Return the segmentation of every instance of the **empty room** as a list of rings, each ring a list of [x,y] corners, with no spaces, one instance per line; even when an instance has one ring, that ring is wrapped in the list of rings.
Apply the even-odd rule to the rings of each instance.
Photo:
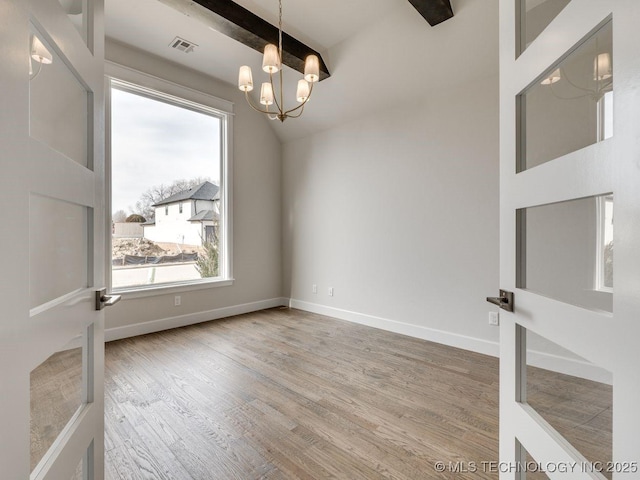
[[[10,480],[481,479],[640,479],[640,348],[640,187],[640,2],[627,0],[0,0],[1,39],[0,182],[2,272],[0,278],[0,478]]]

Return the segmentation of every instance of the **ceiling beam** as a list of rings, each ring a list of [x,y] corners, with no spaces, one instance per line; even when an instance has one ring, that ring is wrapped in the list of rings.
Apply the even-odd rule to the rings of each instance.
[[[266,45],[270,43],[278,45],[278,28],[231,0],[159,0],[190,17],[199,19],[213,29],[262,53]],[[321,55],[310,47],[289,35],[283,32],[283,63],[304,74],[304,61],[308,55],[313,54],[319,58],[320,66],[320,81],[331,76]]]
[[[427,21],[432,27],[447,20],[453,17],[454,15],[450,2],[450,0],[408,0],[415,8]]]

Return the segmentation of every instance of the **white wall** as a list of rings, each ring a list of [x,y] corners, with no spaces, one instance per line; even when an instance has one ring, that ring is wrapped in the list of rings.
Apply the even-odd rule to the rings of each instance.
[[[200,200],[196,201],[190,200],[189,201],[156,207],[154,217],[155,221],[155,225],[151,227],[145,227],[144,235],[147,239],[158,242],[174,242],[180,244],[196,246],[202,245],[204,237],[204,230],[202,222],[191,222],[188,220],[198,212],[204,209],[217,211],[216,202]],[[213,222],[207,221],[207,225],[213,225]],[[180,212],[180,205],[182,205],[182,212]]]
[[[107,338],[119,335],[143,332],[130,326],[145,322],[155,322],[158,328],[189,322],[195,319],[205,320],[214,316],[214,311],[232,313],[249,305],[257,307],[279,301],[282,295],[281,218],[281,147],[266,119],[250,110],[238,89],[214,79],[113,42],[108,42],[106,55],[109,60],[230,101],[235,102],[233,177],[233,271],[235,280],[232,286],[182,292],[182,306],[174,307],[174,293],[141,298],[126,298],[106,312]]]
[[[143,228],[150,228],[148,227],[143,227],[141,223],[133,222],[116,222],[113,226],[113,238],[142,238],[144,232]]]
[[[597,239],[597,198],[590,197],[526,209],[526,288],[537,293],[575,305],[590,309],[612,311],[613,294],[609,292],[595,291]]]
[[[284,207],[283,217],[285,293],[293,299],[293,305],[410,334],[493,353],[497,352],[498,329],[488,326],[486,296],[498,293],[498,93],[497,76],[460,87],[426,95],[412,103],[399,106],[284,145],[283,169]],[[328,297],[328,287],[334,287],[334,297]],[[312,284],[318,285],[318,294],[312,294]]]

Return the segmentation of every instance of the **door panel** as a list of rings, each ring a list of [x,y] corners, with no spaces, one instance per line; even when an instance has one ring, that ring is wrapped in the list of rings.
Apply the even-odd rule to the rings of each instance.
[[[638,58],[640,2],[622,0],[571,0],[515,60],[512,48],[520,43],[518,24],[522,15],[523,0],[500,0],[500,68],[501,288],[515,293],[515,310],[501,315],[500,412],[500,460],[508,465],[523,465],[529,457],[543,464],[552,463],[557,471],[546,471],[548,478],[606,478],[593,455],[583,456],[587,449],[555,420],[550,421],[528,403],[527,364],[527,336],[538,335],[557,345],[563,352],[561,360],[581,364],[575,355],[612,373],[612,455],[610,467],[613,479],[640,478],[640,456],[635,439],[640,428],[640,377],[637,373],[640,355],[635,339],[640,335],[640,296],[638,288],[640,225],[640,171],[635,163],[640,154],[639,137],[631,125],[640,120],[640,64]],[[591,83],[605,69],[613,91],[607,101],[615,101],[615,108],[598,116],[597,98],[590,98],[589,112],[575,117],[588,122],[589,140],[573,143],[572,123],[565,118],[535,141],[544,148],[553,144],[555,153],[542,155],[531,169],[519,168],[518,161],[525,156],[528,141],[538,133],[527,129],[534,124],[546,129],[554,120],[551,108],[523,111],[522,93],[542,89],[542,81],[552,75],[563,60],[571,58],[594,32],[606,32],[607,39],[595,41],[582,63]],[[615,230],[606,233],[594,219],[607,198],[615,198]],[[597,268],[605,269],[602,248],[605,237],[615,248],[613,277],[600,283]],[[576,295],[593,296],[599,288],[608,295],[606,305],[577,299]],[[565,112],[571,109],[572,99],[557,95],[552,102]],[[525,478],[523,471],[516,468],[501,473],[501,480]],[[562,382],[560,363],[549,358],[554,380]],[[573,208],[581,203],[592,211],[584,226],[576,224],[587,210]],[[562,72],[552,85],[574,79]],[[558,387],[557,393],[569,394],[570,387]],[[609,59],[599,58],[600,53],[610,53]],[[576,467],[570,471],[562,470],[575,462]],[[579,278],[566,274],[581,271]],[[556,215],[555,227],[548,221]],[[606,117],[607,125],[596,125]]]
[[[3,40],[0,54],[5,67],[0,74],[7,104],[0,114],[0,137],[2,170],[0,199],[3,233],[0,245],[7,258],[0,279],[3,314],[0,320],[0,426],[10,435],[0,435],[0,462],[3,478],[57,480],[77,476],[80,463],[83,479],[103,479],[103,313],[95,310],[94,288],[104,286],[104,227],[103,38],[101,1],[83,1],[83,10],[94,15],[84,17],[85,37],[71,21],[58,0],[4,0],[0,5],[3,21]]]
[[[40,141],[50,148],[57,151],[86,167],[88,159],[87,151],[88,147],[87,124],[87,119],[89,104],[89,93],[67,64],[63,60],[49,42],[44,39],[44,35],[33,28],[34,42],[40,42],[41,47],[51,54],[51,64],[42,64],[32,59],[32,65],[35,75],[29,83],[30,107],[30,137]]]
[[[612,288],[601,286],[600,275],[604,275],[603,269],[605,249],[598,250],[601,239],[601,230],[606,230],[607,235],[613,233],[612,217],[608,218],[611,228],[605,229],[605,220],[599,217],[606,216],[599,206],[608,195],[602,195],[531,207],[517,210],[518,228],[516,241],[519,248],[516,274],[518,281],[517,286],[541,295],[588,309],[612,312]],[[612,275],[613,266],[609,265],[608,273]]]

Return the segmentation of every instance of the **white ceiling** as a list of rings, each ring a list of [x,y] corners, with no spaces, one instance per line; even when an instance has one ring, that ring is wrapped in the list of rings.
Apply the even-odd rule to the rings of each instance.
[[[442,88],[468,83],[475,79],[497,74],[498,63],[497,0],[452,0],[455,17],[432,28],[406,0],[284,0],[283,5],[284,30],[319,51],[327,63],[332,76],[317,85],[311,101],[300,119],[274,122],[273,128],[282,141],[291,140],[367,114],[419,101],[425,103]],[[252,65],[256,85],[261,81],[261,54],[211,29],[200,21],[182,14],[158,0],[106,0],[106,36],[235,85],[239,65]],[[277,0],[235,0],[240,4],[273,24],[277,24]],[[200,45],[194,52],[186,54],[170,48],[169,44],[176,35]],[[294,96],[298,73],[286,67],[285,91]]]

